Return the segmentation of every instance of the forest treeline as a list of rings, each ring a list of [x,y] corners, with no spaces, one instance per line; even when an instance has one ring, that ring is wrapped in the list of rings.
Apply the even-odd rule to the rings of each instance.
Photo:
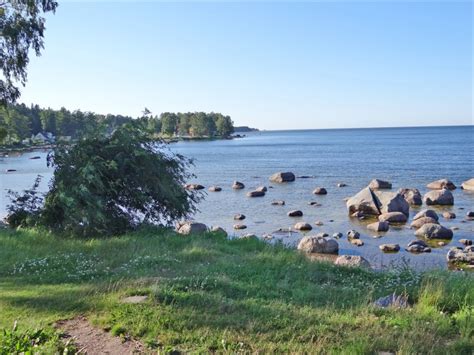
[[[145,109],[141,117],[134,118],[130,116],[108,114],[104,115],[78,110],[70,111],[65,108],[58,110],[41,108],[37,105],[14,104],[4,108],[0,108],[0,143],[13,144],[21,142],[39,133],[50,133],[56,137],[71,137],[71,139],[77,139],[87,133],[101,129],[111,132],[122,125],[133,121],[142,123],[152,135],[168,137],[179,136],[202,137],[227,137],[234,132],[233,122],[230,117],[219,113],[190,112],[186,113],[172,113],[166,112],[159,115],[152,115],[150,111]]]

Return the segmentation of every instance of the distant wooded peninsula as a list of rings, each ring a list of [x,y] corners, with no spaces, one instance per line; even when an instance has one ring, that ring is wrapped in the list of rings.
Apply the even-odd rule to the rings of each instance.
[[[140,117],[108,114],[104,115],[86,111],[77,110],[71,111],[64,108],[57,110],[49,108],[41,108],[37,105],[14,104],[0,110],[0,144],[7,145],[25,145],[47,143],[54,143],[58,140],[76,140],[88,133],[96,131],[100,129],[112,132],[121,125],[132,122],[141,122],[150,133],[158,138],[192,139],[197,138],[230,138],[234,132],[246,132],[255,131],[256,129],[245,126],[234,127],[231,117],[220,113],[193,112],[179,113],[164,112],[159,115],[154,115],[146,108]]]

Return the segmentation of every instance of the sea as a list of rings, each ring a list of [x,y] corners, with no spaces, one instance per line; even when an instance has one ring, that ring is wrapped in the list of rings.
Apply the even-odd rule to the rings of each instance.
[[[194,163],[191,169],[197,177],[189,182],[205,185],[204,197],[198,206],[199,211],[190,218],[211,226],[222,226],[232,238],[252,234],[271,243],[281,243],[294,248],[304,234],[285,231],[302,221],[312,224],[313,230],[305,234],[329,233],[330,236],[339,232],[345,235],[338,242],[340,247],[339,254],[361,255],[371,262],[373,268],[410,267],[420,270],[448,267],[445,255],[451,246],[461,246],[458,239],[474,237],[474,222],[465,218],[467,211],[474,211],[474,193],[460,188],[462,182],[474,177],[474,126],[447,126],[437,127],[262,131],[246,133],[246,137],[229,140],[189,141],[168,144],[166,149],[193,159]],[[446,177],[459,187],[453,191],[455,202],[453,206],[431,207],[441,215],[444,211],[454,212],[457,218],[448,220],[440,216],[440,223],[447,227],[457,227],[452,240],[443,246],[431,242],[432,253],[412,254],[405,250],[406,245],[416,238],[409,224],[413,215],[427,206],[410,207],[410,220],[406,225],[392,226],[387,233],[370,232],[366,227],[368,221],[349,218],[345,199],[361,190],[374,178],[390,181],[395,192],[400,188],[417,188],[424,195],[427,183]],[[7,190],[20,191],[30,187],[38,174],[43,176],[42,190],[46,190],[53,171],[46,166],[47,151],[33,151],[0,159],[1,198],[0,216],[6,216],[8,203]],[[298,178],[293,183],[277,184],[268,181],[271,174],[282,171],[292,171]],[[361,247],[353,246],[345,236],[350,229],[358,230],[364,243]],[[386,254],[380,251],[379,244],[396,243],[401,247],[400,253]],[[246,193],[260,186],[268,187],[265,197],[249,198]],[[245,183],[245,190],[233,190],[231,186],[235,180]],[[301,218],[288,217],[287,212],[298,209],[304,213]],[[325,187],[328,195],[315,195],[311,192],[318,187]],[[243,223],[248,227],[244,230],[233,230],[235,223]],[[222,192],[207,192],[209,186],[221,186]],[[235,214],[244,214],[246,219],[238,222],[233,219]],[[285,206],[271,205],[273,200],[285,200]],[[346,187],[338,187],[338,183],[345,183]],[[7,174],[7,169],[17,170]],[[320,226],[315,225],[315,221],[322,222]],[[41,159],[29,159],[37,155]],[[311,207],[310,202],[319,203]]]

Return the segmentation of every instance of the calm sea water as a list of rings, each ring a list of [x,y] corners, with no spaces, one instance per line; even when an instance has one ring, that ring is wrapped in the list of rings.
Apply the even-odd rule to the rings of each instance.
[[[168,146],[173,151],[195,159],[194,171],[197,176],[196,181],[207,187],[217,185],[223,188],[222,192],[209,192],[199,206],[200,211],[193,218],[206,224],[223,226],[232,236],[251,233],[261,236],[282,228],[288,228],[300,220],[313,224],[312,235],[320,232],[335,233],[355,229],[361,233],[365,246],[355,248],[344,238],[339,240],[341,254],[355,254],[365,256],[376,267],[393,265],[404,260],[418,269],[446,267],[445,256],[450,246],[460,246],[458,239],[474,237],[474,222],[464,221],[466,211],[474,210],[474,194],[458,189],[454,191],[455,205],[451,207],[435,208],[438,212],[451,211],[456,212],[457,218],[449,221],[441,218],[441,223],[447,227],[458,226],[454,239],[446,246],[433,248],[433,253],[416,255],[402,251],[397,254],[383,254],[377,247],[383,243],[399,243],[402,248],[410,241],[416,238],[408,226],[394,227],[380,239],[373,239],[374,232],[367,231],[364,222],[348,218],[344,198],[354,194],[367,185],[373,177],[391,181],[395,192],[400,187],[416,187],[423,193],[427,192],[426,184],[434,180],[447,177],[457,185],[474,176],[474,126],[452,127],[282,131],[255,132],[242,139],[215,141],[181,142]],[[35,152],[0,160],[2,189],[20,190],[29,187],[38,173],[48,179],[52,172],[46,167],[45,152]],[[315,176],[309,179],[299,179],[289,184],[271,184],[267,178],[277,171],[291,171],[298,175]],[[249,198],[245,196],[246,192],[262,185],[273,186],[264,198]],[[233,216],[238,213],[245,213],[247,230],[235,232],[232,228],[234,223]],[[276,237],[291,246],[298,242],[301,235],[285,235]],[[305,215],[300,218],[289,218],[286,213],[293,209],[301,209]],[[233,180],[242,181],[246,186],[245,190],[235,191],[231,188]],[[317,187],[325,187],[328,191],[327,196],[316,196],[311,193]],[[286,206],[271,206],[271,200],[286,200]],[[0,214],[4,215],[7,198],[3,195],[0,207]],[[318,201],[322,206],[318,207],[308,206],[309,201]],[[29,160],[33,155],[41,155],[41,160]],[[5,173],[6,168],[17,169],[15,173]],[[323,226],[318,227],[314,225],[315,220],[323,222]],[[337,188],[339,182],[347,183],[347,187]],[[412,208],[410,212],[413,216],[420,208]]]

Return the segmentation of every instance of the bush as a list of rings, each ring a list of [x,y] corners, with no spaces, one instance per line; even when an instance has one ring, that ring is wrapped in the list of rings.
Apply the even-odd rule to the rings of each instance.
[[[185,217],[194,210],[200,195],[185,190],[183,184],[192,176],[187,169],[192,162],[180,155],[171,154],[163,145],[151,139],[144,128],[135,123],[122,126],[110,135],[99,133],[89,136],[72,145],[62,144],[57,146],[48,158],[48,165],[54,166],[54,175],[41,209],[34,208],[29,210],[19,203],[18,197],[10,208],[10,216],[16,216],[13,226],[24,225],[35,225],[44,226],[56,231],[66,232],[81,236],[92,236],[118,234],[131,230],[144,223],[169,225],[174,221]]]

